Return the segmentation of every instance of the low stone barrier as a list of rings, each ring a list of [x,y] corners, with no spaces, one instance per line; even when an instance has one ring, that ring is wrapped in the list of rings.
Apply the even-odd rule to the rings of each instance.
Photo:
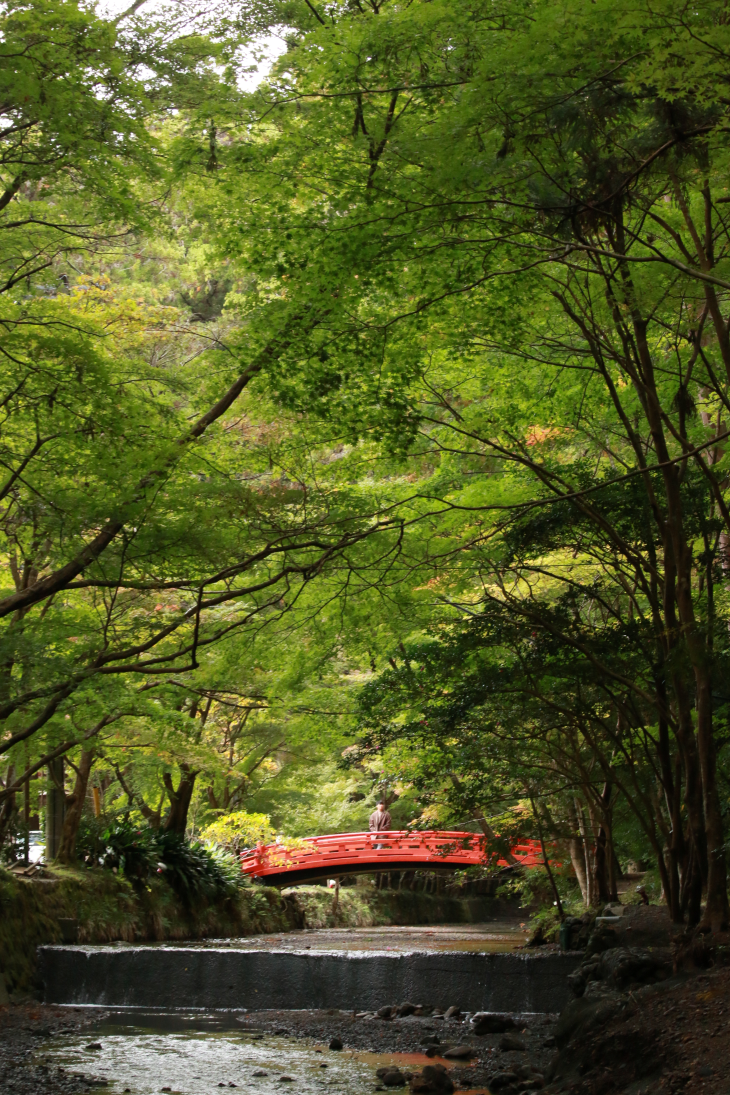
[[[121,1007],[231,1009],[372,1009],[406,1000],[469,1010],[557,1012],[571,997],[566,978],[581,961],[578,955],[444,953],[302,952],[253,951],[210,947],[118,944],[114,946],[46,946],[39,948],[39,974],[45,1003]]]

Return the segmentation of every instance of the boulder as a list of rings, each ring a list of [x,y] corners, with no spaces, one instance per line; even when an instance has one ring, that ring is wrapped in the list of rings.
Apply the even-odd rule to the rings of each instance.
[[[515,1029],[516,1025],[512,1017],[504,1013],[478,1012],[471,1017],[471,1024],[475,1035],[480,1036],[491,1034],[505,1033],[507,1031]]]
[[[667,979],[672,974],[672,963],[670,953],[663,951],[649,951],[636,948],[618,948],[602,953],[601,964],[602,979],[620,991],[635,985],[653,984]]]
[[[455,1006],[450,1006],[444,1014],[444,1018],[448,1020],[453,1018],[456,1019],[460,1018],[461,1012],[459,1008]]]
[[[598,954],[587,957],[575,971],[568,976],[568,984],[575,995],[579,997],[584,995],[588,985],[594,982],[601,982],[611,991],[625,991],[632,988],[665,980],[672,975],[672,953],[664,949],[652,951],[636,948],[612,947]]]
[[[444,1066],[437,1064],[424,1066],[423,1070],[413,1076],[410,1081],[410,1089],[413,1095],[450,1095],[456,1089]]]
[[[525,1042],[519,1037],[517,1035],[507,1033],[501,1039],[499,1045],[500,1050],[504,1052],[516,1052],[523,1051],[527,1048]]]
[[[340,1038],[335,1036],[331,1040],[329,1044],[329,1050],[342,1050],[343,1044]]]
[[[541,1090],[545,1085],[545,1078],[544,1074],[530,1063],[522,1064],[516,1071],[520,1082],[519,1086],[520,1090]]]
[[[677,926],[673,923],[667,906],[633,905],[624,907],[623,915],[612,927],[617,937],[619,946],[630,948],[670,948],[677,933]]]
[[[397,1011],[398,1017],[405,1017],[413,1014],[417,1011],[416,1005],[409,1002],[405,1002],[398,1006]]]
[[[444,1050],[441,1055],[447,1059],[461,1059],[468,1058],[474,1055],[474,1052],[471,1046],[464,1044],[465,1045],[460,1045]]]
[[[598,955],[607,950],[614,948],[618,945],[619,941],[618,937],[613,927],[607,926],[600,921],[596,921],[588,939],[586,947],[586,956]]]
[[[377,1070],[376,1075],[385,1087],[404,1087],[406,1084],[406,1078],[400,1070],[394,1066],[387,1066]]]
[[[579,917],[571,916],[566,917],[560,927],[559,939],[562,950],[585,950],[593,927],[594,918],[589,912]]]
[[[507,1071],[503,1071],[493,1075],[489,1081],[489,1085],[490,1092],[496,1092],[509,1085],[518,1083],[518,1077],[515,1072]]]
[[[379,1008],[375,1014],[382,1019],[387,1019],[391,1018],[394,1013],[397,1012],[397,1008],[389,1005]]]
[[[563,1010],[554,1029],[555,1042],[560,1050],[575,1036],[580,1033],[581,1037],[590,1030],[602,1026],[627,1007],[626,998],[615,992],[600,995],[593,998],[584,996],[569,1003]]]

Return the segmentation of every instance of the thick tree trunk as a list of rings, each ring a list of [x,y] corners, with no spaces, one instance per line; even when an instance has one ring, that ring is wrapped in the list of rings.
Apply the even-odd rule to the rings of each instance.
[[[165,831],[184,836],[186,831],[188,813],[198,771],[193,769],[185,762],[180,762],[181,779],[176,790],[173,785],[170,773],[164,773],[163,780],[170,802],[170,809],[163,827]]]
[[[595,877],[597,901],[601,904],[605,904],[613,900],[611,882],[611,866],[610,862],[612,855],[610,832],[611,800],[613,788],[610,783],[605,783],[600,799],[600,808],[602,817],[597,826],[597,831],[595,853]]]
[[[74,863],[76,859],[76,843],[91,771],[95,755],[93,750],[82,750],[80,758],[73,792],[66,800],[66,812],[63,824],[60,844],[57,857],[60,862],[66,864]]]
[[[683,923],[680,882],[680,867],[684,862],[687,853],[682,812],[681,793],[681,762],[679,757],[672,758],[668,720],[666,713],[668,707],[666,691],[663,680],[657,678],[655,682],[659,704],[659,733],[657,747],[661,776],[661,782],[671,829],[665,863],[668,885],[665,894],[672,921],[678,924]]]
[[[682,917],[686,914],[690,926],[695,926],[699,923],[701,916],[701,905],[703,888],[698,856],[693,841],[691,840],[685,865],[683,870],[680,896]]]
[[[607,835],[604,827],[600,826],[596,840],[595,855],[595,871],[596,895],[598,904],[605,905],[611,901],[611,896],[608,873]]]
[[[0,812],[0,848],[4,845],[6,838],[16,807],[16,795],[12,792],[3,802]],[[15,774],[15,768],[12,763],[8,770],[6,786],[10,786],[16,777]]]
[[[48,773],[46,807],[46,843],[45,856],[46,860],[56,860],[61,842],[65,811],[66,800],[64,787],[65,777],[65,765],[64,758],[60,757],[48,763]]]

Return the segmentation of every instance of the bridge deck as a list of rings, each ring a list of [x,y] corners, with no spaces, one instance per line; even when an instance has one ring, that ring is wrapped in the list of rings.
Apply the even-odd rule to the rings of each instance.
[[[306,838],[297,842],[262,845],[241,856],[242,871],[250,876],[277,884],[298,882],[341,875],[393,870],[438,869],[463,869],[494,861],[482,836],[460,831],[390,831],[383,833],[345,833]],[[530,867],[542,865],[541,849],[537,840],[518,843],[511,852],[522,865]],[[508,866],[507,859],[497,858],[495,865]]]

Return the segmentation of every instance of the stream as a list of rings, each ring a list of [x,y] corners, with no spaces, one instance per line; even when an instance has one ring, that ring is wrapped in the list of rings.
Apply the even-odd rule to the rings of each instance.
[[[374,1091],[379,1084],[375,1070],[384,1065],[395,1065],[415,1071],[432,1062],[422,1053],[380,1053],[347,1050],[333,1051],[324,1045],[279,1035],[236,1030],[236,1018],[176,1013],[142,1015],[112,1014],[80,1033],[59,1034],[36,1051],[34,1061],[53,1070],[62,1069],[70,1075],[85,1073],[105,1082],[98,1087],[115,1095],[150,1095],[168,1091],[174,1095],[212,1095],[224,1089],[247,1088],[259,1095],[325,1095],[361,1095]]]

